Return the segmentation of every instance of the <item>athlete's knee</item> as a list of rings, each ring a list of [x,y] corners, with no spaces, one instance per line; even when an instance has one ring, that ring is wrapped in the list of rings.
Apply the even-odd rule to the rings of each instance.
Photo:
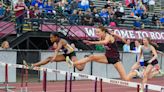
[[[51,60],[52,58],[53,57],[48,57],[47,60]]]
[[[97,58],[93,55],[89,55],[91,56],[88,56],[89,60],[91,61],[96,59]]]

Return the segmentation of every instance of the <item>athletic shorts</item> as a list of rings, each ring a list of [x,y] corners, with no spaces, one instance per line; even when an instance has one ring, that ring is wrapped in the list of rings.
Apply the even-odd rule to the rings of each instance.
[[[108,64],[117,64],[115,63],[120,62],[120,58],[118,56],[117,58],[113,58],[109,57],[109,59],[107,56]]]
[[[74,52],[72,52],[68,54],[63,54],[65,58],[66,58],[68,55],[70,59],[74,56],[76,56],[76,52],[72,51]]]
[[[156,58],[155,60],[150,63],[152,66],[156,66],[154,65],[158,64],[158,62]],[[144,61],[144,66],[148,66],[149,65],[148,61]]]

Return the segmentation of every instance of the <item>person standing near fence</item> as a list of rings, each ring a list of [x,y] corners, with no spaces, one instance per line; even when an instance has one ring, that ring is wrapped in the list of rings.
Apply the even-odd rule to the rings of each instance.
[[[24,2],[22,1],[24,0],[18,0],[18,1],[14,7],[14,10],[16,18],[16,30],[17,36],[20,36],[21,35],[23,31],[23,27],[24,21],[25,10],[29,10],[28,9]]]

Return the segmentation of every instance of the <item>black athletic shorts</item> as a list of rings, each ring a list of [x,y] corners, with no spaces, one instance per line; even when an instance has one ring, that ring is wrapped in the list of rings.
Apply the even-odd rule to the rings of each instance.
[[[120,58],[119,57],[113,58],[109,57],[109,59],[107,56],[108,64],[117,64],[115,63],[120,62]]]
[[[74,56],[76,56],[76,52],[72,51],[74,52],[72,52],[68,54],[63,54],[65,58],[66,58],[68,55],[70,59]]]
[[[155,65],[158,64],[158,60],[156,59],[150,63],[153,67]],[[148,66],[149,65],[148,61],[144,61],[144,66]]]

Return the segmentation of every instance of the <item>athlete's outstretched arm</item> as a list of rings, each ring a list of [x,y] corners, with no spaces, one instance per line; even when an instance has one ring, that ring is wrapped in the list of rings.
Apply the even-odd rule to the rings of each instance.
[[[126,39],[125,39],[119,35],[114,33],[115,32],[111,32],[110,34],[120,39],[122,42],[127,43]]]
[[[109,35],[107,35],[104,40],[98,41],[84,41],[85,43],[89,45],[92,44],[98,44],[102,45],[107,44],[110,42],[113,42],[111,41],[115,39],[111,36]]]

